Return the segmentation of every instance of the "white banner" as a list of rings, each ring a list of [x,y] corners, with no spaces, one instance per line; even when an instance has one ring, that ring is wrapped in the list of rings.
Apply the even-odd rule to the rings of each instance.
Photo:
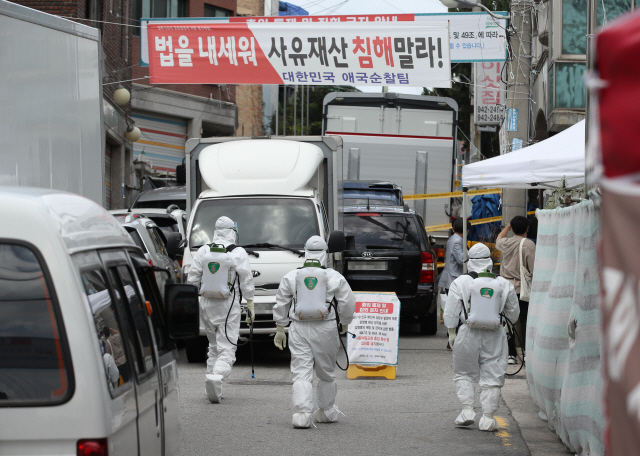
[[[275,23],[214,23],[210,24],[186,25],[149,25],[150,83],[155,84],[281,84],[370,86],[451,87],[448,22],[419,23],[415,22],[379,22],[374,28],[365,23],[292,23],[285,26]]]
[[[356,309],[353,320],[349,327],[349,332],[355,334],[355,338],[349,335],[347,339],[347,350],[350,363],[365,365],[388,365],[393,366],[398,365],[400,302],[395,293],[375,292],[355,292],[356,300]]]
[[[290,24],[301,23],[306,24],[311,22],[328,23],[368,23],[372,29],[381,23],[390,22],[436,22],[449,21],[450,25],[449,40],[450,54],[452,63],[488,61],[505,61],[507,53],[507,41],[506,36],[507,12],[493,12],[497,15],[503,15],[505,19],[494,19],[489,14],[482,12],[469,12],[467,13],[443,13],[380,15],[348,15],[326,16],[292,16],[209,18],[146,18],[141,20],[140,47],[140,66],[149,66],[149,60],[147,26],[151,24],[186,24],[193,25],[197,24],[232,23],[278,23],[284,27]]]
[[[483,62],[474,64],[474,77],[475,81],[474,90],[474,120],[476,125],[484,126],[489,125],[499,126],[504,118],[506,110],[506,85],[502,80],[502,72],[504,68],[505,62]]]

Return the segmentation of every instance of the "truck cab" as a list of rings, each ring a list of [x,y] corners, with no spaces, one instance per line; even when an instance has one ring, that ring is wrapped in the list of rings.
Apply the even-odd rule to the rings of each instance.
[[[336,149],[336,140],[309,142],[280,139],[234,139],[212,144],[198,139],[198,145],[189,156],[187,183],[201,190],[190,209],[187,237],[188,242],[183,259],[183,276],[187,277],[193,257],[201,246],[212,243],[216,220],[224,215],[236,222],[239,235],[237,245],[243,246],[249,254],[256,289],[254,301],[256,319],[253,329],[255,335],[269,335],[275,333],[276,327],[272,314],[276,293],[283,275],[302,266],[304,261],[304,244],[310,236],[318,235],[327,240],[337,219],[337,211],[331,201],[338,195],[331,167]],[[202,360],[205,354],[203,339],[187,344],[187,354],[190,362]],[[242,318],[240,333],[250,333]],[[202,324],[200,335],[206,335]]]

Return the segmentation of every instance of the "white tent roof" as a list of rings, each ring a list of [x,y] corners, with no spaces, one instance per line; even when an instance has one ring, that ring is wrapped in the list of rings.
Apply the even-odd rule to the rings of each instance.
[[[545,140],[517,151],[464,166],[462,170],[462,186],[469,188],[533,188],[560,187],[562,177],[566,177],[566,183],[569,188],[584,184],[585,156],[585,120]]]

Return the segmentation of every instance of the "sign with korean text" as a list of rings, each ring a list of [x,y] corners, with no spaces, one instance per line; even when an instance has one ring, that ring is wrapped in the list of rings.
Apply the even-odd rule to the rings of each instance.
[[[506,58],[506,51],[507,41],[506,37],[507,13],[499,12],[493,12],[498,15],[504,15],[504,19],[495,19],[483,12],[468,12],[466,13],[438,13],[416,14],[378,15],[297,16],[245,17],[215,18],[146,18],[141,20],[140,47],[140,66],[149,66],[148,26],[152,24],[157,25],[205,25],[229,23],[275,23],[284,27],[290,24],[329,23],[341,23],[347,26],[354,23],[368,23],[371,28],[376,28],[382,23],[398,23],[402,24],[408,22],[435,22],[450,21],[449,40],[451,62],[458,63],[462,62],[495,61],[503,62]]]
[[[339,23],[303,23],[290,24],[285,27],[275,23],[238,23],[182,26],[150,25],[148,30],[149,40],[150,76],[152,84],[270,84],[408,86],[450,87],[450,66],[447,22],[423,24],[413,22],[400,25],[396,23],[381,23],[374,28],[364,22],[346,25]]]
[[[500,125],[504,117],[506,108],[506,85],[502,80],[501,73],[505,64],[504,62],[483,62],[474,64],[474,77],[475,81],[474,94],[474,106],[475,124],[484,126],[493,125]]]
[[[508,111],[507,122],[506,127],[507,125],[507,131],[517,132],[518,128],[518,108],[509,108]]]
[[[398,362],[399,330],[400,302],[395,293],[373,292],[355,292],[356,300],[356,308],[353,321],[349,326],[349,332],[355,334],[355,338],[347,336],[347,350],[350,363],[365,365],[388,365],[395,366]]]

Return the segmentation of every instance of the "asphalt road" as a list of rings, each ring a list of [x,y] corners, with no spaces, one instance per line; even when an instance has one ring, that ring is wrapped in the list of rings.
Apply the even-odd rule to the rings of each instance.
[[[476,424],[468,428],[455,428],[453,421],[461,409],[455,393],[451,352],[447,350],[444,328],[440,326],[438,335],[429,337],[417,335],[417,328],[407,324],[401,332],[397,379],[363,378],[348,380],[344,372],[337,370],[338,392],[336,403],[345,415],[337,423],[327,424],[318,423],[316,429],[294,429],[291,425],[291,379],[288,350],[281,352],[268,341],[254,344],[255,379],[251,379],[251,359],[248,347],[238,349],[238,360],[224,389],[225,396],[220,404],[210,404],[204,392],[205,364],[187,364],[184,352],[180,352],[179,373],[181,389],[182,425],[182,455],[224,454],[229,455],[395,455],[414,454],[437,455],[532,455],[511,412],[503,400],[496,416],[502,430],[494,433],[480,432]],[[543,430],[552,441],[547,454],[565,454],[555,437]],[[513,392],[522,402],[522,415],[532,416],[526,405],[526,388],[521,395],[515,387]],[[476,410],[478,420],[482,412],[477,401]]]

